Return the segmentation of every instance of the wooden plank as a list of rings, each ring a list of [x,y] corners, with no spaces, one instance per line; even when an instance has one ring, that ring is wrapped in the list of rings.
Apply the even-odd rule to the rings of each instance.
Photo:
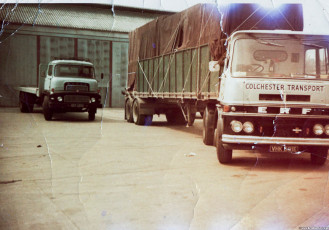
[[[159,92],[163,92],[164,84],[163,86],[164,72],[164,57],[159,57],[159,83],[158,81],[159,86],[157,91]]]
[[[176,92],[176,76],[175,72],[176,68],[176,54],[174,54],[170,56],[170,65],[169,82],[169,92]]]
[[[182,92],[183,90],[184,79],[183,72],[183,52],[180,52],[176,54],[176,86],[177,92]]]
[[[149,67],[148,76],[150,80],[149,80],[151,85],[151,89],[150,92],[154,91],[154,59],[150,59],[149,62]]]
[[[159,58],[155,58],[154,61],[154,71],[153,69],[154,75],[154,84],[153,82],[154,88],[154,92],[158,92],[159,86]]]
[[[185,93],[186,92],[191,92],[191,79],[192,75],[191,56],[191,50],[185,50],[184,53],[184,60],[183,64],[184,70],[184,85],[183,85]]]
[[[191,77],[191,92],[193,92],[197,93],[197,81],[198,61],[198,50],[196,49],[192,49],[191,54],[191,59],[192,65],[191,72],[192,70]]]
[[[170,72],[169,65],[169,55],[165,55],[164,58],[164,77],[163,90],[161,91],[165,92],[169,92],[169,76]]]
[[[210,78],[208,76],[209,70],[208,65],[209,67],[209,50],[208,46],[204,46],[200,48],[200,56],[201,54],[200,61],[200,87],[199,91],[202,92],[208,92],[209,90],[209,80]]]

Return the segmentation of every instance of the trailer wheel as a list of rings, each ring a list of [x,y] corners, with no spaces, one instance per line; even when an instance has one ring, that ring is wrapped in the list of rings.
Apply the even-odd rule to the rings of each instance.
[[[203,118],[203,140],[204,144],[209,145],[213,145],[215,124],[215,109],[213,106],[207,105],[207,106],[204,111]]]
[[[34,99],[28,93],[20,92],[19,97],[19,104],[20,110],[22,113],[26,113],[33,112],[34,103]]]
[[[145,123],[145,117],[147,116],[140,114],[140,103],[138,99],[135,99],[133,102],[132,110],[133,116],[133,122],[137,125],[144,125]]]
[[[125,120],[127,120],[127,122],[132,123],[133,121],[132,105],[132,100],[128,98],[125,102]]]
[[[232,160],[232,150],[229,150],[224,148],[222,143],[223,125],[223,121],[220,110],[219,112],[218,110],[218,118],[216,132],[215,136],[216,138],[216,147],[217,157],[220,163],[222,164],[226,164],[231,162]]]
[[[313,150],[310,156],[311,156],[311,162],[316,165],[322,165],[326,162],[328,154],[328,148],[324,147],[320,147],[316,148],[313,148]]]
[[[186,121],[184,116],[181,110],[182,109],[174,109],[172,110],[171,110],[166,113],[166,117],[167,121],[169,124],[184,125],[188,122]]]
[[[43,105],[43,112],[45,120],[47,120],[48,121],[52,119],[53,112],[49,107],[49,97],[47,96],[45,96],[43,102],[42,107]]]

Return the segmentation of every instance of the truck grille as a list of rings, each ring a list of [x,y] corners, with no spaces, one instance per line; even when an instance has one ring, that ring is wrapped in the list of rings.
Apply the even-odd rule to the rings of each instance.
[[[74,102],[85,103],[89,103],[90,98],[88,97],[90,96],[74,95],[68,95],[64,96],[64,102]]]
[[[67,82],[66,84],[65,82],[64,88],[65,86],[65,90],[70,91],[89,91],[89,84],[87,83],[71,82]]]

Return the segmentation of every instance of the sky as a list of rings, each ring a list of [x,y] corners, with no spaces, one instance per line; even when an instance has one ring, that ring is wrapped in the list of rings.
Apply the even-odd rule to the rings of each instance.
[[[257,3],[261,3],[270,7],[278,5],[284,3],[302,3],[304,11],[304,30],[307,32],[314,33],[329,34],[329,0],[0,0],[0,2],[5,3],[66,3],[82,3],[103,4],[114,5],[114,10],[116,6],[125,6],[137,8],[170,11],[176,12],[181,11],[198,3],[212,3],[225,4],[234,2]]]

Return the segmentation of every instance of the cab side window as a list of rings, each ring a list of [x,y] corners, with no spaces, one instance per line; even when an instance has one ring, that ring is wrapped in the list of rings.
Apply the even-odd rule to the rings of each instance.
[[[48,70],[48,74],[46,75],[51,76],[52,76],[52,74],[53,66],[51,65],[49,65]]]

